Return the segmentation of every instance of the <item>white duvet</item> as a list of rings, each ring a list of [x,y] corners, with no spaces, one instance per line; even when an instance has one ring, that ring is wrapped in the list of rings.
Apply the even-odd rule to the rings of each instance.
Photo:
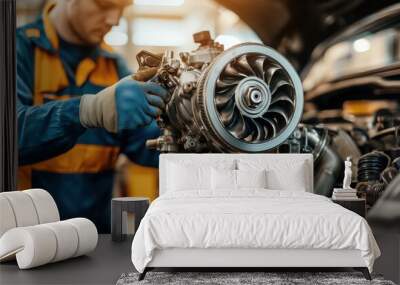
[[[173,192],[165,194],[154,201],[141,222],[132,244],[132,261],[136,269],[141,273],[152,259],[154,250],[169,248],[244,248],[337,249],[359,249],[367,266],[371,272],[374,261],[380,255],[380,251],[365,219],[354,213],[332,202],[328,198],[318,195],[305,192],[249,189],[231,192],[210,193],[194,191]]]

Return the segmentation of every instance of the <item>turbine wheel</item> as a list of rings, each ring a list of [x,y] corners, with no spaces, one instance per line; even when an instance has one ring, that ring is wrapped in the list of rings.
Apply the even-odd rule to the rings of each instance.
[[[273,138],[282,131],[289,122],[294,111],[296,102],[293,93],[294,93],[292,81],[282,68],[265,55],[251,53],[239,56],[225,65],[216,83],[215,96],[214,102],[220,119],[224,127],[229,127],[229,131],[235,138],[243,140],[249,143],[258,142]]]
[[[205,70],[198,84],[196,99],[194,107],[199,115],[204,127],[206,139],[210,141],[216,148],[222,151],[232,151],[261,152],[274,148],[288,138],[300,121],[304,100],[300,79],[291,65],[277,52],[265,46],[258,44],[248,43],[235,46],[221,53]]]

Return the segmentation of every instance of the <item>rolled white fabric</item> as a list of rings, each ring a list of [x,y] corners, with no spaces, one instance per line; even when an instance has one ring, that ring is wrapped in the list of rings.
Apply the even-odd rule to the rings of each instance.
[[[74,218],[74,219],[26,227],[19,227],[8,230],[0,239],[0,261],[12,260],[15,256],[20,269],[26,269],[36,267],[48,263],[55,262],[89,253],[90,251],[94,250],[97,244],[98,238],[97,230],[95,226],[90,220],[82,218]]]
[[[65,221],[60,221],[62,222],[58,222],[43,224],[42,226],[48,228],[52,230],[56,236],[57,245],[56,254],[51,262],[55,262],[73,257],[78,249],[78,234],[73,225]]]
[[[76,218],[59,222],[60,216],[55,201],[49,193],[42,189],[30,189],[23,191],[17,191],[0,193],[0,262],[16,258],[20,269],[26,269],[39,266],[47,263],[54,262],[85,254],[95,249],[98,241],[98,235],[96,227],[90,220],[83,218]]]
[[[20,269],[26,269],[39,266],[51,262],[56,254],[57,242],[54,232],[49,228],[42,225],[38,225],[34,226],[13,228],[6,232],[0,239],[0,260],[6,260],[15,255]]]
[[[0,237],[8,230],[16,227],[16,221],[13,210],[8,199],[1,195],[0,196]]]
[[[0,193],[0,197],[1,196],[5,197],[9,201],[14,213],[17,227],[22,227],[35,225],[39,224],[38,215],[32,199],[28,194],[21,191],[13,191],[11,192],[4,192]]]
[[[96,248],[98,240],[98,233],[95,225],[90,220],[83,218],[75,218],[63,221],[72,224],[76,230],[78,234],[78,238],[79,238],[77,251],[75,252],[74,257],[82,255],[94,250]]]
[[[42,189],[29,189],[29,190],[22,191],[30,196],[35,206],[39,221],[39,224],[49,223],[59,221],[60,218],[57,206],[52,196],[46,191]]]

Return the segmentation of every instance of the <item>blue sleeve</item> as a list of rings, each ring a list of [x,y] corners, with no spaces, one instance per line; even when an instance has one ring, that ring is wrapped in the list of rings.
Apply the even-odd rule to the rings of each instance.
[[[146,166],[157,167],[158,169],[159,161],[159,152],[154,150],[147,149],[145,144],[147,139],[153,139],[159,137],[161,133],[154,119],[151,124],[145,127],[136,130],[132,132],[126,132],[123,136],[121,140],[121,151],[128,156],[130,160],[140,165]]]
[[[17,31],[17,104],[18,138],[19,164],[22,165],[43,161],[63,153],[73,147],[79,136],[86,130],[79,122],[79,110],[80,98],[77,98],[64,101],[56,101],[43,104],[44,105],[33,106],[34,51],[34,47],[22,31]]]
[[[122,56],[118,55],[116,55],[116,57],[115,61],[117,66],[118,74],[120,79],[132,74],[132,72],[126,63],[126,61]]]

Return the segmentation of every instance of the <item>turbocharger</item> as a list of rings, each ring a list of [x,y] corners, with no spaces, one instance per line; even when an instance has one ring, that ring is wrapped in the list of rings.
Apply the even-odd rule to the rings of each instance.
[[[159,67],[158,71],[152,81],[159,83],[169,90],[169,96],[164,113],[158,118],[158,123],[163,133],[159,138],[147,141],[147,147],[164,152],[265,152],[272,151],[289,137],[298,125],[302,115],[304,99],[301,81],[295,70],[285,58],[273,49],[258,43],[246,43],[237,45],[225,51],[222,45],[212,40],[207,30],[193,35],[194,41],[200,45],[195,51],[179,53],[179,58],[174,58],[173,52],[166,52],[163,56],[144,51],[140,52],[137,56],[140,68]]]

